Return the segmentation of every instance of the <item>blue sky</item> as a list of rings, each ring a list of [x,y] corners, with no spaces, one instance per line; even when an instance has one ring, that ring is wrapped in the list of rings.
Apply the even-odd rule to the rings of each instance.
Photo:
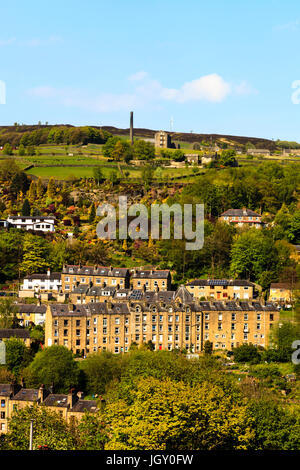
[[[300,1],[248,0],[205,1],[197,0],[117,0],[113,2],[90,0],[83,1],[71,0],[44,2],[31,0],[0,3],[0,80],[6,84],[6,104],[0,104],[0,124],[49,122],[79,125],[113,125],[117,127],[129,127],[129,111],[134,110],[134,123],[136,127],[170,130],[170,120],[173,116],[173,131],[243,135],[300,141],[300,103],[299,84],[293,83],[300,79],[299,51],[300,47]]]

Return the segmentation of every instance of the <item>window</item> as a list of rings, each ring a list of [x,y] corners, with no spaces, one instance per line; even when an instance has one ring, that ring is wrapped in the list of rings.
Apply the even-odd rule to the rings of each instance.
[[[5,401],[3,398],[1,401],[1,408],[5,407]]]
[[[118,344],[119,342],[119,337],[115,337],[115,343]]]
[[[79,346],[80,344],[80,339],[77,339],[76,342],[76,346]]]
[[[107,318],[103,318],[103,326],[107,326]]]
[[[120,319],[121,318],[117,317],[115,319],[115,324],[120,324]]]
[[[68,336],[68,330],[66,329],[64,329],[64,336]]]
[[[170,315],[168,317],[168,322],[173,322],[173,317],[174,316]]]
[[[273,321],[274,319],[274,314],[270,314],[270,321]]]
[[[235,321],[236,319],[236,315],[234,312],[232,315],[232,321]]]
[[[68,326],[68,320],[64,320],[64,326]]]
[[[259,323],[257,323],[257,330],[260,330],[261,328],[261,324]]]
[[[205,314],[205,320],[209,320],[209,314]]]
[[[76,329],[76,336],[80,336],[80,330],[78,329]]]
[[[103,335],[106,335],[107,333],[107,329],[105,326],[103,329]]]
[[[261,314],[257,314],[257,320],[260,321],[261,319]]]
[[[115,327],[115,334],[119,334],[119,327]]]
[[[80,320],[76,320],[76,325],[77,327],[80,326]]]

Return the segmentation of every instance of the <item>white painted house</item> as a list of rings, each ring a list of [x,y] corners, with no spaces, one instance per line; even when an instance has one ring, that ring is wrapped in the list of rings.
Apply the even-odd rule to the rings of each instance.
[[[55,272],[51,273],[49,269],[46,274],[32,274],[27,276],[23,279],[23,283],[20,287],[19,293],[19,297],[34,297],[34,295],[38,293],[49,292],[58,293],[61,289],[61,274]]]
[[[55,232],[55,218],[50,216],[49,217],[37,216],[22,216],[8,216],[7,221],[10,225],[15,228],[28,230],[48,232]]]

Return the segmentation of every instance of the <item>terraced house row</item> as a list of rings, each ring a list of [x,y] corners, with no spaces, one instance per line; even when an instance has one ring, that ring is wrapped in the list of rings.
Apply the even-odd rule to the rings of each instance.
[[[122,298],[100,302],[78,303],[56,303],[48,304],[46,312],[45,331],[45,343],[47,347],[56,344],[66,346],[75,353],[85,355],[93,352],[106,350],[116,353],[127,352],[133,343],[139,344],[151,341],[155,349],[184,349],[195,353],[203,351],[205,341],[211,341],[214,350],[229,350],[244,343],[250,343],[263,347],[267,346],[270,330],[275,322],[279,320],[279,311],[273,303],[262,303],[255,301],[198,301],[184,286],[180,286],[177,291],[154,291],[132,290],[122,301]]]
[[[51,388],[47,390],[43,385],[38,389],[30,389],[14,384],[0,384],[0,434],[8,432],[8,426],[9,420],[14,412],[21,409],[35,404],[39,406],[44,406],[51,410],[56,412],[62,416],[69,423],[79,421],[86,412],[95,413],[98,409],[96,400],[84,400],[82,392],[75,393],[72,389],[68,394],[55,394]]]

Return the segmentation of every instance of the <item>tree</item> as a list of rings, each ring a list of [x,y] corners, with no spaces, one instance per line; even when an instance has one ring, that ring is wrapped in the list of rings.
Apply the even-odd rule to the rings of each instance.
[[[153,179],[154,171],[153,167],[151,165],[147,165],[142,168],[142,179],[144,183],[146,191],[147,190],[148,190],[150,186]]]
[[[0,300],[0,328],[13,328],[17,327],[18,324],[17,315],[18,310],[17,307],[11,298],[4,298]]]
[[[249,405],[249,413],[250,417],[253,421],[253,428],[255,432],[252,444],[250,448],[257,450],[299,450],[300,448],[299,438],[300,430],[300,417],[299,408],[295,407],[290,411],[288,406],[285,408],[269,399],[264,398],[256,401],[252,400]]]
[[[254,345],[250,344],[244,344],[240,346],[233,349],[234,356],[234,360],[237,362],[247,362],[256,363],[260,362],[261,358],[261,356],[258,350]]]
[[[207,354],[212,354],[213,348],[213,343],[207,340],[206,342],[205,340],[204,347],[204,353]]]
[[[264,271],[273,271],[276,267],[278,256],[274,245],[274,241],[260,230],[253,228],[237,236],[233,244],[231,252],[231,271],[233,275],[242,278],[257,281]]]
[[[25,148],[23,144],[20,144],[18,151],[19,156],[24,156],[25,154]]]
[[[135,140],[133,146],[133,155],[135,159],[146,160],[150,160],[154,159],[155,155],[155,149],[154,145],[149,142],[142,140]]]
[[[85,413],[85,414],[80,421],[76,430],[77,431],[78,449],[83,450],[104,450],[105,443],[108,441],[108,437],[105,433],[105,424],[101,416],[97,413]]]
[[[12,146],[8,143],[6,143],[3,148],[2,153],[5,155],[13,155],[13,150]]]
[[[53,177],[52,176],[49,180],[47,188],[47,197],[51,199],[55,199],[54,198],[56,194],[56,188],[55,181]]]
[[[93,168],[93,176],[98,185],[104,180],[104,178],[102,170],[100,166],[96,166],[98,167]]]
[[[79,382],[79,371],[78,364],[74,359],[73,354],[70,350],[63,346],[53,345],[37,353],[34,359],[28,367],[24,371],[25,380],[31,387],[38,387],[43,383],[47,388],[53,384],[56,393],[68,393],[70,389],[77,386]]]
[[[34,181],[32,181],[30,185],[30,187],[28,193],[28,199],[31,205],[32,204],[35,202],[37,196],[36,185]]]
[[[31,209],[30,204],[28,200],[29,199],[25,199],[24,203],[23,204],[22,209],[21,211],[23,216],[30,216],[30,213]]]
[[[226,149],[221,152],[220,159],[220,164],[226,166],[236,166],[237,162],[235,157],[236,155],[236,154],[235,150],[230,149]]]
[[[185,160],[185,155],[183,151],[179,149],[176,149],[172,154],[173,160],[176,161],[180,162]]]
[[[37,184],[36,187],[36,195],[39,200],[43,195],[44,193],[44,189],[41,178],[38,178]]]
[[[30,359],[29,351],[22,340],[13,337],[5,341],[6,351],[6,363],[8,368],[15,376],[19,375],[21,369],[27,365]]]
[[[96,212],[95,205],[96,204],[92,203],[90,208],[89,215],[89,223],[93,223],[95,219],[96,215]]]
[[[150,377],[139,380],[134,388],[130,390],[128,399],[117,399],[107,404],[103,412],[103,417],[107,425],[107,433],[110,438],[105,446],[106,450],[208,450],[218,450],[246,449],[251,441],[253,434],[251,427],[251,421],[247,415],[247,409],[244,403],[235,401],[230,393],[224,392],[220,387],[206,383],[191,385],[166,379],[158,380]]]
[[[275,325],[274,326],[270,333],[270,343],[275,350],[277,354],[275,360],[282,362],[287,362],[291,361],[292,351],[293,353],[292,345],[293,341],[300,339],[300,325],[297,323],[293,323],[288,321],[284,321]]]
[[[23,258],[21,266],[21,271],[25,274],[44,272],[47,268],[49,263],[47,262],[49,248],[45,240],[37,236],[28,233],[24,236],[23,253]]]
[[[57,412],[49,410],[43,406],[39,406],[35,404],[32,406],[26,406],[26,407],[14,412],[9,422],[9,431],[6,437],[7,448],[10,450],[29,450],[30,421],[33,420],[33,450],[38,450],[39,446],[47,445],[50,450],[74,450],[76,446],[76,440],[64,418],[60,416]]]

